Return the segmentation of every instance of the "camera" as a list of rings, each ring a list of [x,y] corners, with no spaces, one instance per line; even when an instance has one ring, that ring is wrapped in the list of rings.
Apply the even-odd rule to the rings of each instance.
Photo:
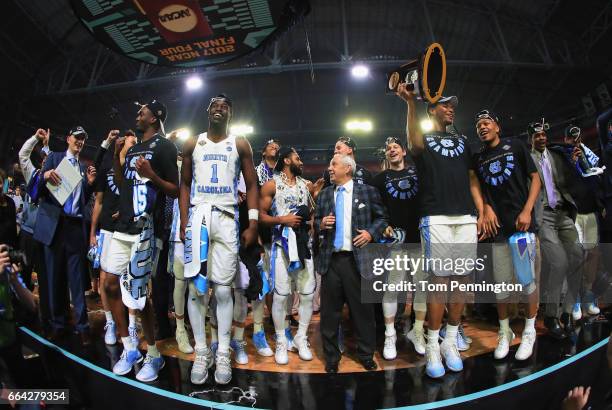
[[[15,249],[10,246],[6,245],[0,248],[0,252],[4,252],[4,251],[8,252],[9,259],[11,264],[21,264],[22,267],[25,267],[27,264],[27,259],[25,254],[23,251]]]

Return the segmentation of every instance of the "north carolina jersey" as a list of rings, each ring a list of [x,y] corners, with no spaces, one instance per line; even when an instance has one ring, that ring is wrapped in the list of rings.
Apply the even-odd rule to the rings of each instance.
[[[192,156],[192,164],[193,173],[191,195],[191,204],[195,206],[204,203],[210,204],[233,214],[238,204],[238,186],[240,174],[240,160],[236,144],[236,137],[231,135],[219,142],[215,143],[208,138],[206,133],[202,133],[198,137]]]
[[[276,174],[273,176],[276,186],[276,191],[271,208],[271,214],[274,216],[284,216],[296,212],[297,208],[302,205],[309,206],[309,191],[305,180],[299,177],[296,178],[296,185],[290,185],[285,182],[281,174]]]

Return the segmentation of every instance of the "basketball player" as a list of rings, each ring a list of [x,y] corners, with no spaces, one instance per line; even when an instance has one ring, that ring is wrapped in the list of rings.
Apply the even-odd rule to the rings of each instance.
[[[434,104],[428,104],[427,112],[434,124],[434,130],[424,135],[420,129],[417,121],[414,92],[407,90],[405,82],[398,87],[397,95],[407,103],[407,125],[408,147],[417,167],[419,177],[421,243],[425,258],[433,261],[450,257],[476,259],[478,233],[483,223],[483,201],[479,183],[466,137],[447,133],[446,127],[453,124],[455,109],[458,102],[456,97],[442,97]],[[442,355],[450,371],[463,371],[463,364],[457,347],[457,334],[466,297],[465,292],[455,291],[448,294],[441,292],[429,292],[427,310],[429,314],[426,353],[426,374],[434,379],[445,375]],[[458,272],[452,269],[438,269],[428,265],[429,282],[448,286],[452,280],[463,284],[471,271],[465,270]],[[446,335],[442,344],[438,344],[440,326],[447,301],[449,314]]]
[[[277,364],[285,365],[289,362],[287,352],[291,337],[290,330],[285,324],[286,304],[294,286],[299,296],[299,327],[292,344],[297,350],[301,359],[307,361],[312,360],[312,354],[308,346],[307,333],[312,313],[313,294],[316,286],[313,263],[310,246],[308,222],[313,211],[312,184],[301,177],[303,170],[303,164],[297,152],[291,147],[283,147],[280,151],[273,178],[264,184],[261,191],[260,205],[261,225],[273,227],[270,269],[274,287],[272,314],[276,335],[276,346],[275,359]]]
[[[251,147],[247,139],[228,134],[228,129],[233,110],[231,100],[224,94],[211,99],[208,109],[209,130],[187,141],[183,149],[183,161],[181,169],[181,182],[179,203],[181,219],[181,238],[185,244],[185,278],[205,275],[206,283],[211,285],[215,294],[219,343],[216,355],[215,381],[220,384],[229,384],[232,375],[230,357],[230,335],[233,313],[232,284],[238,268],[239,229],[238,224],[238,186],[240,171],[244,176],[247,194],[249,226],[242,234],[241,240],[246,247],[253,245],[257,240],[258,202],[258,191]],[[207,369],[210,365],[207,349],[196,349],[196,365],[199,361],[206,364],[192,370],[192,380],[196,371],[200,381],[207,378]],[[204,322],[206,307],[200,306],[201,321]],[[199,245],[208,242],[208,252],[202,251]],[[205,288],[197,290],[202,295]]]
[[[485,223],[489,224],[490,234],[493,240],[493,276],[496,283],[515,283],[514,265],[507,240],[518,232],[532,233],[525,238],[533,240],[533,258],[537,249],[535,241],[535,224],[533,213],[534,206],[540,192],[541,184],[537,169],[526,145],[521,141],[515,138],[500,139],[500,129],[499,118],[489,110],[482,110],[475,116],[476,131],[485,145],[477,157],[479,175],[486,201],[485,210]],[[517,360],[525,360],[531,356],[536,338],[535,323],[538,306],[538,295],[535,271],[531,283],[523,288],[528,299],[527,306],[527,315],[520,345],[515,356]],[[498,344],[494,353],[496,359],[506,358],[514,336],[509,324],[508,305],[510,301],[508,292],[498,292],[496,296],[500,327],[498,337]]]
[[[155,236],[162,234],[153,227],[162,225],[163,212],[166,196],[174,197],[178,196],[178,172],[176,164],[177,151],[175,145],[163,136],[163,126],[167,113],[166,106],[155,99],[138,110],[136,127],[143,135],[139,142],[131,147],[127,152],[123,166],[120,157],[125,140],[119,138],[115,144],[114,166],[115,182],[120,187],[119,208],[119,215],[109,250],[110,255],[106,271],[112,275],[107,275],[107,295],[112,306],[118,299],[119,289],[124,304],[129,308],[142,311],[142,324],[147,345],[147,354],[142,367],[136,376],[138,380],[146,382],[155,380],[165,362],[155,344],[154,331],[154,311],[150,300],[147,295],[147,288],[153,267],[157,265],[157,260],[162,241]],[[120,360],[113,366],[114,374],[123,375],[129,373],[134,365],[142,360],[141,354],[128,336],[127,328],[118,322],[119,331],[124,347]],[[113,316],[117,319],[122,311],[115,306]]]
[[[407,245],[410,251],[414,251],[410,245],[419,244],[420,240],[418,228],[418,180],[416,166],[408,166],[404,145],[400,139],[395,137],[389,137],[385,142],[385,158],[389,167],[374,177],[372,184],[379,192],[383,202],[389,213],[389,224],[384,235],[389,241],[407,244],[397,251],[404,253]],[[388,291],[384,293],[382,306],[385,325],[385,340],[383,352],[383,357],[388,360],[396,359],[396,341],[395,320],[398,303],[398,296],[406,295]],[[413,301],[415,316],[414,328],[410,330],[411,322],[407,319],[404,336],[413,343],[416,352],[421,355],[425,354],[424,322],[426,314],[426,293],[417,287]],[[405,272],[399,271],[392,271],[389,277],[389,283],[399,283],[405,279]],[[411,273],[413,284],[425,279],[420,268],[418,272]],[[420,245],[418,251],[412,254],[416,257],[420,256]],[[402,238],[396,238],[396,232],[401,232]]]

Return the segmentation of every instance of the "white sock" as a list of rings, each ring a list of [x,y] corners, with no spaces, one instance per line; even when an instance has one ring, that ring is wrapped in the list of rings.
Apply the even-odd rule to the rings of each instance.
[[[385,323],[385,336],[392,336],[396,334],[395,328],[393,322],[389,323]]]
[[[424,321],[424,320],[415,319],[415,321],[413,327],[415,330],[416,331],[418,330],[423,331]]]
[[[154,358],[158,358],[161,356],[155,344],[151,345],[147,345],[147,355],[148,355]]]
[[[526,318],[525,320],[525,324],[524,333],[531,332],[535,332],[535,322],[536,318],[535,316],[532,318]]]
[[[106,311],[104,312],[106,320],[107,323],[112,322],[113,322],[113,319],[111,311]]]
[[[254,326],[253,332],[255,333],[265,330],[263,329],[264,309],[264,300],[257,300],[252,302],[252,306]]]
[[[230,286],[214,284],[214,288],[216,300],[217,326],[219,343],[218,348],[218,353],[229,353],[229,346],[233,315],[233,305],[232,290]]]
[[[246,297],[243,292],[235,290],[234,293],[234,298],[233,319],[235,323],[240,325],[234,325],[233,334],[233,339],[240,341],[244,340],[244,323],[246,318],[248,307],[248,303]]]
[[[206,339],[205,326],[206,312],[208,303],[208,295],[198,296],[196,288],[192,281],[189,282],[189,295],[187,303],[187,308],[194,336],[196,349],[201,349],[206,347]]]
[[[444,341],[445,343],[449,343],[456,344],[457,342],[458,325],[453,325],[447,324],[446,329],[446,333]]]
[[[273,321],[276,334],[284,336],[285,330],[288,326],[288,321],[285,320],[286,314],[286,303],[288,303],[288,296],[284,296],[280,295],[275,292],[273,295],[272,314]]]
[[[312,310],[313,300],[313,294],[305,295],[300,294],[299,297],[300,301],[299,308],[299,324],[296,336],[304,338],[307,336],[308,329],[312,315],[313,309]]]
[[[499,322],[500,326],[500,330],[504,332],[508,332],[510,330],[509,323],[509,319],[507,318],[505,319],[500,319]]]
[[[427,334],[427,344],[429,345],[436,346],[440,345],[438,343],[439,333],[439,329],[437,330],[428,329]]]
[[[123,337],[121,338],[123,346],[124,346],[124,350],[129,351],[131,351],[136,350],[136,346],[133,345],[132,342],[131,338],[129,336],[127,337]]]
[[[136,326],[136,315],[131,313],[129,313],[129,327],[135,328]]]

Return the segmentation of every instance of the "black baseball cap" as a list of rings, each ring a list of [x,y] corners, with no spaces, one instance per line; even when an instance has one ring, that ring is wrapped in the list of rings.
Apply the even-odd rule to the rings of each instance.
[[[167,117],[167,110],[166,106],[154,98],[153,100],[146,104],[145,105],[153,114],[159,121],[164,122],[166,122],[165,121]]]
[[[355,151],[356,149],[356,145],[354,141],[351,137],[346,136],[342,136],[338,138],[336,142],[341,142],[343,143]]]
[[[225,94],[221,93],[221,94],[211,98],[209,104],[207,108],[207,111],[209,111],[211,106],[213,102],[220,100],[222,100],[226,102],[232,111],[233,111],[233,103],[230,97],[229,97]]]
[[[478,123],[479,120],[484,119],[489,119],[500,125],[499,117],[492,111],[487,109],[484,109],[480,111],[475,115],[475,123]]]
[[[89,138],[87,133],[82,126],[74,126],[76,127],[71,128],[68,135],[72,135],[76,137],[77,138],[81,139],[81,138],[85,139]]]
[[[288,157],[290,155],[295,152],[297,152],[293,147],[287,146],[286,146],[279,148],[278,159],[274,169],[275,171],[279,172],[283,169],[284,165],[284,159]]]
[[[444,103],[451,103],[452,107],[457,107],[458,103],[458,97],[456,96],[442,96],[437,102],[433,103],[428,103],[428,108],[430,108],[434,107],[439,104]]]
[[[566,127],[564,134],[564,136],[568,138],[577,139],[580,135],[581,130],[578,126],[571,124]]]
[[[529,136],[532,136],[533,134],[548,130],[549,128],[549,124],[544,121],[544,118],[541,119],[543,120],[530,123],[527,127],[527,131]]]

